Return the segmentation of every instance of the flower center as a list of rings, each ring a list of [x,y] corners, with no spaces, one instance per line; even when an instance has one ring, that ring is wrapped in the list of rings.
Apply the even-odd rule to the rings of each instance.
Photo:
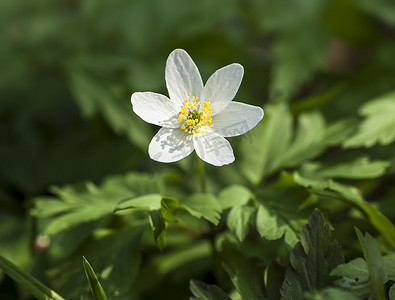
[[[207,130],[208,126],[213,127],[211,115],[210,98],[205,101],[198,101],[199,98],[194,96],[191,97],[191,94],[189,94],[187,99],[181,104],[181,109],[178,113],[178,121],[183,122],[181,128],[187,133],[192,134],[199,133],[203,133]]]

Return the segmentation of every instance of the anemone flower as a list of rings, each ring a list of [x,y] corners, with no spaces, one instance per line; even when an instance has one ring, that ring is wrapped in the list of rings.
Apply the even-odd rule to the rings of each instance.
[[[131,101],[134,112],[146,122],[162,127],[153,138],[150,143],[148,150],[151,159],[161,162],[168,163],[177,161],[187,156],[195,150],[198,156],[204,161],[216,166],[221,166],[231,163],[235,160],[231,144],[224,138],[241,135],[252,129],[262,118],[264,113],[260,107],[233,101],[243,77],[243,68],[240,64],[234,63],[217,70],[207,81],[204,85],[197,67],[187,52],[181,49],[176,49],[168,56],[165,73],[166,85],[169,93],[169,97],[154,92],[136,92],[132,94]]]

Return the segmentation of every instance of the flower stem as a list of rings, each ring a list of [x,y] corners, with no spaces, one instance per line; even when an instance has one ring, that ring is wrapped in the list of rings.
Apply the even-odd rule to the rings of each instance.
[[[207,191],[206,184],[206,179],[204,167],[203,162],[199,157],[197,154],[196,156],[198,163],[198,165],[200,177],[201,192],[204,193],[208,192]]]
[[[216,246],[215,239],[216,241],[216,236],[218,232],[213,224],[207,221],[206,222],[208,227],[208,231],[205,235],[210,243],[212,251],[213,274],[215,279],[218,284],[225,282],[227,283],[227,276],[221,265],[221,258]],[[207,193],[206,179],[203,161],[196,155],[199,171],[200,177],[201,193]]]

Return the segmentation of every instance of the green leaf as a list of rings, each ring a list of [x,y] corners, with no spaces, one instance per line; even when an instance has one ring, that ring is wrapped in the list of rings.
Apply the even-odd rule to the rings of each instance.
[[[385,173],[385,169],[391,164],[386,161],[371,161],[366,157],[362,157],[354,160],[350,162],[344,163],[335,164],[323,165],[319,163],[310,163],[306,164],[302,167],[301,174],[307,177],[314,178],[335,178],[358,179],[366,179],[380,177]]]
[[[198,240],[188,236],[187,239],[177,240],[174,244],[170,245],[171,241],[169,238],[169,246],[166,251],[160,253],[156,252],[147,257],[145,264],[143,264],[138,277],[134,285],[139,291],[139,293],[147,294],[154,289],[158,288],[157,299],[163,298],[163,290],[168,291],[170,285],[176,288],[180,286],[179,284],[174,285],[174,282],[185,282],[185,281],[205,273],[211,269],[212,265],[212,248],[210,244],[207,240]],[[187,237],[182,232],[178,236]],[[165,285],[162,289],[157,287]],[[169,298],[168,293],[166,292],[167,298]]]
[[[310,179],[302,177],[299,173],[295,172],[291,175],[287,175],[283,173],[283,181],[289,183],[293,181],[297,184],[309,189],[314,193],[318,195],[323,195],[336,198],[354,206],[364,212],[373,226],[375,226],[390,244],[395,248],[395,227],[388,218],[387,218],[374,206],[363,199],[358,189],[354,187],[338,183],[328,179]]]
[[[368,266],[366,262],[363,258],[357,258],[347,263],[338,266],[331,272],[331,276],[339,276],[346,277],[354,279],[358,282],[363,282],[369,279],[369,273]],[[384,278],[383,284],[391,280],[395,280],[395,254],[392,254],[382,257],[383,263],[383,268],[385,277]]]
[[[166,245],[166,234],[167,224],[164,218],[159,210],[151,210],[153,211],[149,211],[149,218],[152,230],[153,230],[155,242],[160,251],[163,251]]]
[[[240,297],[235,299],[264,299],[263,286],[263,274],[264,269],[257,259],[248,258],[234,248],[232,244],[227,241],[223,245],[223,267],[228,274]]]
[[[383,283],[385,279],[384,273],[383,262],[381,254],[377,244],[374,238],[366,232],[365,237],[364,237],[359,229],[355,228],[359,241],[361,245],[364,256],[366,260],[369,272],[369,279],[375,291],[377,299],[382,300],[386,299]]]
[[[312,14],[311,18],[307,18],[282,34],[275,43],[273,49],[273,55],[276,62],[272,71],[272,81],[270,87],[270,94],[272,97],[280,93],[284,97],[288,99],[297,92],[300,87],[310,80],[315,72],[324,67],[327,59],[326,48],[329,41],[328,37],[319,24],[320,21]]]
[[[180,205],[177,199],[166,197],[159,194],[149,194],[140,197],[129,199],[120,203],[115,210],[114,212],[129,209],[140,209],[147,210],[149,214],[148,215],[150,222],[154,235],[155,242],[159,249],[163,251],[166,245],[166,237],[167,221],[174,223],[178,222],[177,218],[172,214],[176,209],[180,209],[185,210],[184,206]]]
[[[274,169],[278,169],[281,166],[295,166],[300,162],[317,155],[325,149],[326,145],[323,141],[326,131],[325,121],[322,115],[317,112],[312,112],[308,113],[303,113],[298,116],[298,126],[295,132],[293,140],[283,157],[279,159]]]
[[[108,176],[99,187],[94,184],[89,182],[82,185],[70,185],[62,187],[52,187],[52,193],[56,196],[52,197],[41,197],[34,199],[34,207],[30,213],[39,218],[50,218],[50,222],[46,226],[44,230],[44,234],[53,235],[65,230],[70,229],[82,224],[97,220],[112,215],[114,208],[120,201],[131,197],[136,197],[143,194],[150,193],[157,193],[163,191],[163,179],[160,175],[152,179],[145,174],[131,173],[124,175]]]
[[[26,272],[17,267],[13,263],[1,256],[0,257],[0,269],[4,271],[5,273],[19,284],[31,294],[39,300],[65,300],[55,292],[46,286]]]
[[[190,282],[190,286],[189,287],[191,291],[195,297],[200,300],[230,300],[231,298],[221,289],[217,286],[212,284],[205,284],[204,282],[197,280],[192,279]]]
[[[103,289],[93,269],[88,262],[84,256],[83,259],[83,264],[85,272],[86,275],[89,282],[90,288],[95,300],[106,300],[107,298]]]
[[[241,205],[234,205],[230,211],[227,217],[227,225],[230,231],[234,233],[239,240],[239,241],[243,241],[247,234],[249,230],[249,226],[252,220],[252,218],[255,212],[256,211],[254,207],[246,205],[247,206]]]
[[[180,209],[184,210],[186,208],[179,203],[177,199],[168,197],[163,197],[161,200],[161,215],[162,215],[164,219],[173,223],[177,223],[178,219],[173,215],[173,212],[178,209]]]
[[[392,284],[389,291],[389,299],[391,300],[395,300],[395,284]]]
[[[221,191],[221,192],[218,197],[218,201],[222,208],[222,210],[232,207],[236,205],[243,205],[247,203],[250,199],[254,197],[254,196],[250,190],[243,186],[239,185],[233,185],[229,187],[228,187]]]
[[[186,208],[178,202],[176,198],[165,197],[160,194],[149,194],[142,196],[126,200],[122,202],[116,207],[115,212],[130,209],[140,209],[147,210],[152,230],[153,230],[155,242],[160,250],[163,251],[166,245],[166,237],[167,221],[174,223],[178,222],[178,219],[172,214],[176,209],[185,210]]]
[[[351,293],[343,290],[331,287],[318,291],[311,293],[306,294],[306,299],[311,300],[357,300],[362,299],[355,296]]]
[[[362,0],[359,2],[362,8],[368,11],[385,22],[386,23],[394,25],[395,23],[395,8],[394,3],[390,0],[385,0],[373,2],[366,0]]]
[[[323,215],[316,209],[309,219],[309,223],[304,226],[300,234],[300,240],[291,252],[290,257],[290,264],[287,269],[281,292],[282,298],[286,300],[291,299],[304,299],[304,292],[312,292],[323,288],[327,286],[331,283],[330,272],[338,265],[344,262],[341,252],[341,248],[336,241],[331,241],[331,233],[328,225],[325,224]]]
[[[325,91],[324,92],[291,102],[290,104],[290,108],[293,114],[298,114],[304,111],[306,111],[319,108],[329,101],[335,97],[347,87],[344,83],[340,83]]]
[[[273,1],[267,0],[255,1],[251,3],[252,7],[251,13],[256,15],[257,20],[259,23],[262,30],[272,32],[291,30],[302,24],[306,27],[308,27],[306,22],[317,17],[315,16],[320,13],[325,2],[320,0],[319,1],[305,2],[293,2],[291,3],[286,0]]]
[[[297,189],[276,189],[271,189],[261,190],[257,198],[257,205],[256,226],[260,236],[270,240],[275,240],[284,236],[284,239],[287,245],[291,248],[298,242],[298,233],[307,222],[310,211],[301,207],[304,200],[307,198],[308,194]]]
[[[109,299],[120,297],[130,296],[130,292],[139,273],[142,259],[141,244],[141,239],[143,234],[147,227],[148,222],[134,219],[130,226],[125,226],[121,229],[99,229],[92,233],[89,239],[85,240],[83,245],[78,248],[72,255],[65,258],[46,271],[58,286],[67,299],[88,299],[91,292],[86,283],[86,275],[81,270],[81,256],[89,257],[89,261],[95,268],[96,274]],[[58,248],[65,245],[61,242],[53,245],[47,250],[52,250],[50,254],[55,253]]]
[[[341,121],[327,126],[323,117],[319,112],[309,112],[300,114],[298,118],[298,126],[293,140],[282,157],[278,158],[278,162],[275,163],[274,170],[278,170],[282,167],[294,167],[305,161],[313,158],[323,153],[326,148],[337,144],[344,140],[350,130],[348,121]]]
[[[358,132],[345,141],[342,145],[346,148],[365,147],[371,147],[378,143],[382,145],[387,145],[395,140],[395,120],[392,113],[395,111],[395,91],[381,96],[363,105],[359,111],[361,115],[365,117],[358,128]]]
[[[0,204],[1,209],[0,216],[0,242],[0,255],[13,262],[20,267],[28,266],[32,258],[31,243],[31,235],[32,225],[29,219],[24,215],[21,216],[17,211],[10,210]]]
[[[363,282],[367,280],[368,280],[369,276],[368,265],[367,267],[366,261],[362,258],[357,258],[345,264],[341,264],[336,267],[331,273],[330,275],[333,276],[338,276],[351,278],[359,282]]]
[[[385,282],[389,281],[390,280],[395,281],[395,253],[393,253],[383,257],[383,265],[385,276],[386,277]]]
[[[70,78],[71,88],[80,107],[84,115],[90,118],[99,113],[101,114],[115,133],[119,134],[126,135],[132,143],[139,147],[141,150],[146,151],[146,146],[148,145],[151,134],[150,130],[138,116],[134,114],[129,101],[123,101],[124,95],[121,87],[116,84],[111,84],[108,80],[104,81],[100,81],[93,75],[80,69],[79,65],[70,67]],[[81,62],[76,61],[76,65]]]
[[[242,152],[241,163],[242,171],[251,182],[255,184],[259,183],[262,177],[269,175],[273,168],[272,165],[276,159],[278,160],[286,150],[290,143],[292,128],[292,119],[288,108],[285,103],[279,103],[275,104],[266,105],[264,121],[260,122],[254,129],[252,133],[254,139],[252,143],[245,139],[241,141],[241,146]]]
[[[220,217],[220,213],[222,209],[217,199],[214,195],[206,193],[199,194],[195,194],[188,197],[180,201],[180,202],[185,208],[189,213],[197,218],[204,218],[209,221],[215,225],[219,224]]]
[[[266,284],[265,289],[266,295],[266,299],[280,299],[280,291],[282,283],[284,280],[285,267],[283,267],[280,263],[275,260],[272,260],[266,268],[265,271],[265,282]],[[278,254],[277,250],[275,254]]]
[[[114,211],[115,212],[128,209],[134,209],[139,208],[149,210],[160,210],[161,206],[161,203],[163,196],[159,194],[150,194],[146,195],[130,199],[129,199],[118,204]]]
[[[265,109],[265,117],[264,122],[259,123],[253,133],[254,139],[252,143],[246,140],[241,141],[242,154],[241,161],[242,171],[253,184],[258,184],[262,178],[266,177],[284,167],[294,167],[305,161],[313,158],[319,155],[328,147],[342,142],[347,136],[350,130],[349,123],[344,121],[332,124],[327,126],[323,117],[319,112],[311,112],[300,114],[297,120],[298,125],[296,129],[292,129],[292,118],[287,104],[281,102],[268,105]]]

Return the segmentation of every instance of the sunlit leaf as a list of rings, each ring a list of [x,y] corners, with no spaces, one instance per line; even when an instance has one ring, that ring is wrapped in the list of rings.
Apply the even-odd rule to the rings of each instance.
[[[348,122],[344,121],[326,125],[323,117],[320,113],[316,112],[303,113],[298,116],[297,128],[293,129],[292,124],[292,119],[287,104],[283,103],[271,104],[265,108],[265,121],[257,125],[257,129],[252,132],[254,138],[253,142],[243,140],[242,144],[242,148],[245,154],[242,158],[242,171],[252,183],[256,184],[263,178],[284,167],[294,167],[303,162],[313,158],[321,154],[328,147],[341,143],[347,136],[351,129]]]
[[[281,158],[279,158],[276,168],[280,166],[294,166],[299,163],[321,153],[326,148],[327,144],[324,138],[326,134],[326,126],[323,117],[320,113],[315,112],[313,113],[301,114],[298,119],[298,126],[295,132],[294,138],[290,146]]]
[[[154,239],[156,244],[159,249],[159,250],[163,251],[166,245],[166,235],[167,223],[161,213],[160,210],[151,210],[153,211],[149,211],[149,218],[150,222],[154,235]]]
[[[348,277],[361,282],[368,280],[369,276],[369,273],[368,268],[366,262],[363,258],[357,258],[345,264],[341,264],[336,267],[331,273],[331,276],[341,276]]]
[[[43,197],[35,199],[35,205],[32,211],[33,215],[39,217],[50,217],[51,219],[44,231],[45,234],[52,235],[64,230],[74,227],[78,225],[99,219],[112,214],[114,209],[121,200],[146,193],[163,191],[163,184],[162,180],[159,176],[151,179],[146,175],[131,173],[123,176],[119,175],[108,177],[99,187],[90,182],[82,186],[77,185],[73,186],[57,187],[53,187],[52,190],[56,197]]]
[[[332,276],[340,276],[352,278],[358,281],[362,282],[368,280],[369,276],[369,272],[367,262],[362,258],[357,258],[347,263],[337,266],[331,273]],[[383,268],[385,277],[382,283],[386,283],[387,281],[395,279],[395,255],[391,254],[382,257],[383,264]]]
[[[195,299],[204,300],[230,300],[229,296],[221,289],[218,287],[219,286],[206,284],[200,281],[196,280],[191,280],[190,283],[190,289],[194,296],[198,298]]]
[[[249,180],[255,184],[256,184],[260,181],[262,177],[269,175],[273,168],[273,164],[280,159],[289,146],[291,137],[292,121],[288,108],[285,103],[279,103],[277,104],[272,104],[265,107],[265,122],[260,122],[252,132],[253,137],[253,141],[243,140],[241,145],[243,157],[241,163],[242,170]]]
[[[26,272],[17,267],[13,263],[1,256],[0,257],[0,269],[2,270],[25,289],[35,297],[40,300],[61,300],[65,299],[36,279]]]
[[[233,232],[237,237],[239,241],[243,241],[246,236],[248,232],[250,223],[252,223],[252,219],[256,211],[254,207],[246,205],[247,206],[239,205],[234,205],[231,209],[227,217],[227,223],[229,230]]]
[[[85,271],[85,273],[89,282],[90,288],[94,297],[95,300],[106,300],[107,298],[103,289],[93,269],[88,262],[84,256],[83,258],[83,264]]]
[[[218,197],[218,201],[222,207],[223,210],[232,207],[236,205],[242,205],[246,204],[249,200],[250,199],[254,197],[251,191],[246,188],[246,187],[239,185],[232,185],[232,186],[226,188],[226,189],[222,190]]]
[[[319,163],[310,163],[303,166],[301,172],[304,175],[311,178],[319,177],[320,178],[337,178],[358,179],[362,179],[375,178],[383,175],[386,169],[390,164],[389,162],[385,161],[371,161],[366,157],[361,157],[350,162],[326,165],[323,165]]]
[[[291,248],[298,242],[298,233],[307,222],[309,211],[300,207],[307,196],[308,195],[297,190],[287,189],[267,189],[260,192],[257,202],[256,226],[260,236],[270,240],[274,240],[283,237],[287,245]]]
[[[214,195],[210,194],[205,194],[194,194],[186,198],[181,200],[180,202],[185,208],[189,213],[197,218],[204,218],[214,224],[217,225],[219,221],[220,217],[220,213],[222,209],[217,199]]]
[[[364,212],[369,220],[380,232],[391,245],[395,248],[395,227],[388,218],[381,213],[378,209],[371,204],[365,201],[357,188],[339,183],[329,179],[316,179],[305,178],[296,172],[290,176],[283,174],[284,177],[288,177],[287,179],[283,179],[284,181],[293,182],[304,187],[309,189],[314,193],[318,195],[323,195],[336,198],[352,205]]]
[[[345,148],[360,147],[371,147],[378,143],[382,145],[387,145],[395,140],[395,121],[393,117],[393,111],[395,111],[395,92],[391,92],[372,100],[361,107],[359,111],[361,115],[365,118],[361,123],[358,129],[358,132],[345,141],[343,145]]]
[[[121,202],[115,209],[115,211],[117,211],[129,209],[140,208],[148,210],[159,210],[161,207],[161,203],[163,196],[159,194],[149,194],[147,195],[146,195],[130,199]]]
[[[166,247],[166,238],[167,220],[174,223],[178,222],[177,218],[173,214],[174,211],[178,209],[184,210],[186,208],[180,204],[177,199],[162,196],[161,194],[148,194],[146,195],[126,200],[118,204],[119,205],[115,208],[115,212],[132,209],[139,209],[143,210],[148,211],[148,215],[153,232],[155,241],[159,249],[162,250]]]

